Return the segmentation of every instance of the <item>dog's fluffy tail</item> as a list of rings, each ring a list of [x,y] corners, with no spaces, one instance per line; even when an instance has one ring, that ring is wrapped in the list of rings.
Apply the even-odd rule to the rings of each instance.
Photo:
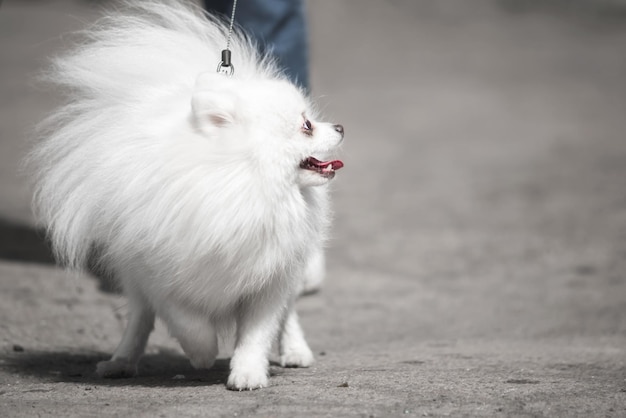
[[[115,155],[116,144],[129,143],[138,136],[149,137],[171,109],[150,111],[153,104],[166,102],[172,91],[187,91],[189,99],[198,74],[216,70],[222,49],[226,47],[227,25],[218,18],[207,16],[197,6],[177,0],[144,0],[124,3],[120,8],[107,14],[92,27],[80,33],[81,41],[71,52],[54,60],[51,70],[43,78],[61,87],[67,94],[67,104],[54,112],[41,124],[38,141],[26,162],[27,169],[33,173],[35,190],[34,209],[37,217],[47,228],[55,253],[60,262],[70,267],[85,267],[92,243],[111,233],[111,225],[102,225],[102,209],[115,193],[112,178],[106,178],[106,171],[93,170],[94,166],[136,164],[121,152]],[[278,77],[274,63],[260,58],[254,45],[241,33],[236,32],[231,42],[237,78]],[[171,113],[186,111],[173,103]],[[115,170],[107,170],[112,177]]]
[[[220,51],[225,48],[228,31],[227,25],[219,18],[204,14],[200,8],[183,0],[141,0],[124,2],[120,8],[107,14],[89,29],[79,33],[85,39],[69,54],[55,60],[53,70],[50,75],[50,80],[68,88],[76,99],[76,93],[87,98],[108,96],[111,100],[126,99],[129,92],[129,85],[151,87],[160,84],[171,84],[176,80],[183,82],[203,71],[215,69],[220,59]],[[256,77],[274,69],[271,65],[259,64],[259,57],[255,47],[240,31],[236,31],[231,42],[238,78]]]

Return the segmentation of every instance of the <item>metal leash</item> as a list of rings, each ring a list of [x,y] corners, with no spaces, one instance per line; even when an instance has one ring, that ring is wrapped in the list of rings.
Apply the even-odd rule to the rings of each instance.
[[[234,73],[234,66],[231,61],[231,56],[230,45],[232,37],[234,24],[235,15],[237,4],[237,0],[234,0],[232,10],[230,21],[229,30],[227,38],[226,48],[221,51],[221,61],[217,67],[217,72],[231,77]]]

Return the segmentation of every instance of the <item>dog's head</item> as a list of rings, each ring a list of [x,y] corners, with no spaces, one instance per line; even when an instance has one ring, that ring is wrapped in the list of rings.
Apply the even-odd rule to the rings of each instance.
[[[193,123],[198,132],[220,147],[246,153],[261,175],[275,176],[294,182],[302,187],[323,185],[335,177],[335,171],[343,167],[341,160],[327,160],[343,140],[344,130],[342,125],[320,122],[315,120],[315,113],[301,91],[288,81],[273,79],[236,79],[213,73],[204,73],[197,79],[192,102]]]

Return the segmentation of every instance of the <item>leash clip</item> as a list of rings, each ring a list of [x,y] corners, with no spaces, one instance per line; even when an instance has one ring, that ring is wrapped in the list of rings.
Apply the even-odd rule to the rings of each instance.
[[[234,66],[231,62],[231,51],[228,49],[226,49],[221,51],[221,61],[217,67],[217,73],[219,73],[228,76],[232,76],[234,73]]]

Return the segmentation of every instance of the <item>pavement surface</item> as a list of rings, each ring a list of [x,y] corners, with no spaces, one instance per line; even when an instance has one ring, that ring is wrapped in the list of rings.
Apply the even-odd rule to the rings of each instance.
[[[135,379],[99,380],[93,375],[95,363],[114,351],[124,325],[125,300],[99,290],[97,281],[88,276],[70,276],[52,263],[29,209],[30,192],[18,169],[32,127],[58,99],[54,91],[41,90],[33,81],[49,56],[63,48],[65,32],[81,28],[97,16],[94,2],[71,0],[3,0],[0,15],[0,417],[62,416],[219,417],[565,416],[624,417],[626,413],[626,8],[624,1],[427,0],[318,0],[310,2],[313,89],[327,115],[346,126],[345,164],[334,183],[335,226],[329,256],[328,277],[322,292],[299,301],[300,317],[318,361],[310,369],[283,369],[273,365],[270,388],[240,394],[226,390],[227,356],[209,372],[195,372],[160,323]]]

